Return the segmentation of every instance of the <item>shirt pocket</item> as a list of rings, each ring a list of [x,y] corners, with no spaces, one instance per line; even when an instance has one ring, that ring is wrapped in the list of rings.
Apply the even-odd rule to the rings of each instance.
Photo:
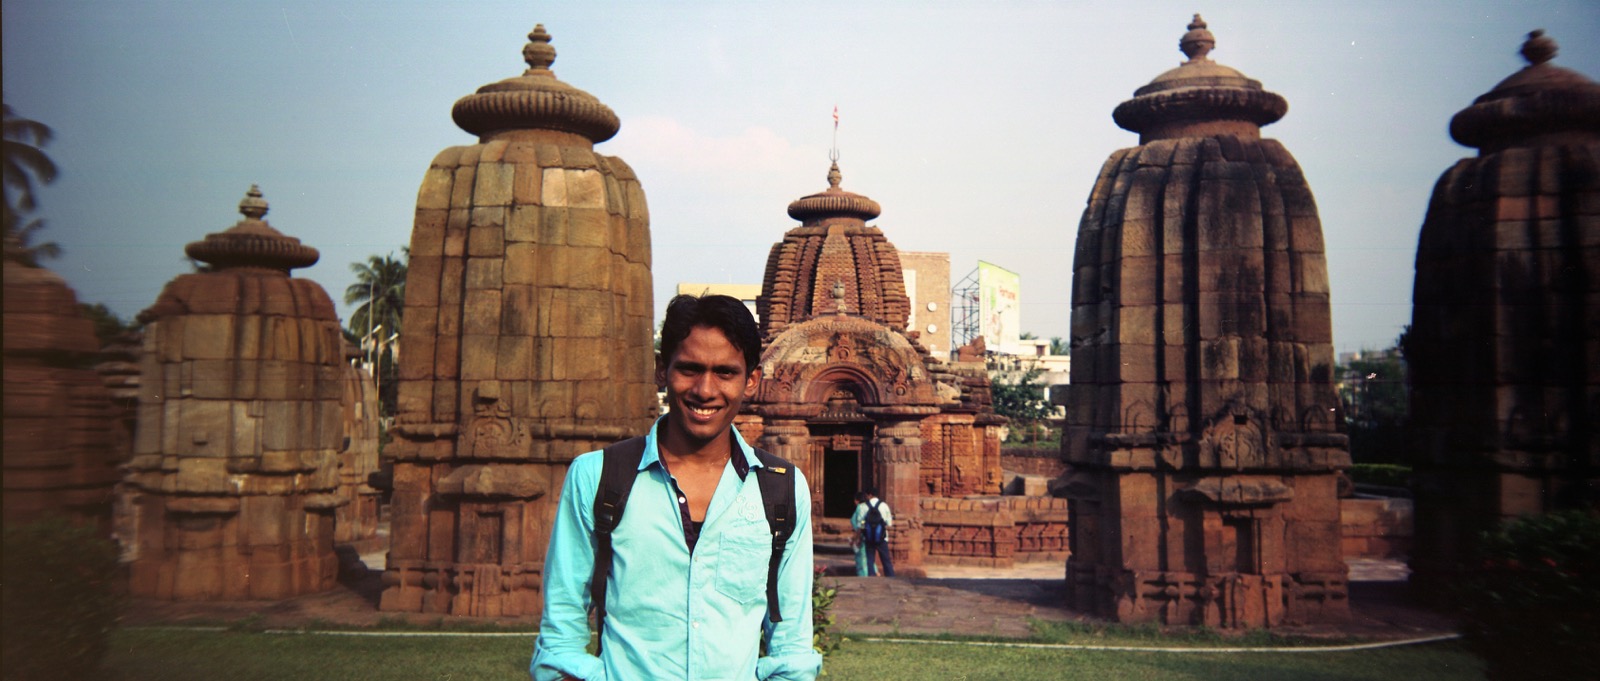
[[[747,604],[765,597],[768,567],[770,561],[772,541],[766,534],[764,525],[760,534],[726,534],[721,538],[716,568],[716,589],[724,595],[738,602]]]

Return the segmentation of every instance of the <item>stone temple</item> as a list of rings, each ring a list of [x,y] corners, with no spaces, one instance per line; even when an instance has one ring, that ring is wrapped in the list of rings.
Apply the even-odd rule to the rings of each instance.
[[[123,490],[132,536],[123,538],[130,565],[130,592],[137,596],[175,600],[275,600],[332,588],[337,576],[334,537],[335,510],[339,505],[338,453],[344,440],[341,332],[331,299],[316,282],[289,277],[289,270],[315,264],[318,251],[278,232],[263,219],[269,207],[254,186],[238,207],[245,218],[229,229],[188,245],[185,251],[209,270],[176,277],[138,318],[146,324],[141,362],[138,428]]]
[[[910,306],[898,252],[878,227],[865,223],[881,214],[877,201],[842,189],[837,163],[828,172],[829,189],[791,202],[787,214],[801,222],[772,247],[757,304],[764,347],[760,386],[737,425],[748,438],[802,468],[811,482],[817,541],[844,543],[855,492],[874,487],[894,511],[898,530],[891,534],[891,550],[898,568],[913,574],[927,561],[1003,566],[1033,556],[1060,559],[1064,550],[1065,508],[1053,499],[1000,498],[999,428],[1005,421],[994,415],[989,403],[989,383],[981,362],[951,365],[936,360],[906,327]]]
[[[127,437],[110,393],[91,367],[99,349],[92,322],[79,311],[77,297],[62,278],[49,270],[28,264],[8,234],[3,265],[4,401],[4,471],[3,516],[6,523],[31,521],[55,514],[109,531],[114,487],[120,477]]]
[[[1341,556],[1337,480],[1349,460],[1346,437],[1337,431],[1328,283],[1320,223],[1311,192],[1296,162],[1279,142],[1261,137],[1259,129],[1285,115],[1286,101],[1242,74],[1207,57],[1216,40],[1197,14],[1179,45],[1188,60],[1156,78],[1113,111],[1116,124],[1140,135],[1140,146],[1113,152],[1097,179],[1078,229],[1072,293],[1072,375],[1063,453],[1068,469],[1059,486],[1071,501],[1071,555],[1066,566],[1070,606],[1124,622],[1151,622],[1239,628],[1348,618],[1346,568]]]
[[[1434,189],[1418,244],[1413,316],[1405,347],[1412,384],[1410,419],[1414,435],[1417,550],[1412,554],[1413,582],[1443,600],[1478,534],[1511,517],[1600,504],[1600,85],[1581,74],[1552,63],[1556,42],[1535,30],[1521,49],[1529,65],[1500,82],[1451,119],[1450,134],[1458,143],[1478,149],[1477,156],[1462,159],[1440,177]]]
[[[395,439],[384,452],[393,455],[391,541],[380,609],[478,616],[534,615],[540,611],[541,569],[550,526],[567,465],[574,456],[647,430],[658,410],[653,374],[652,301],[648,215],[644,194],[632,170],[621,159],[595,154],[594,145],[611,138],[619,128],[618,116],[594,97],[557,79],[549,68],[556,54],[542,25],[534,28],[522,53],[529,68],[521,75],[484,86],[454,104],[453,120],[479,143],[443,150],[427,170],[418,193],[402,332]]]

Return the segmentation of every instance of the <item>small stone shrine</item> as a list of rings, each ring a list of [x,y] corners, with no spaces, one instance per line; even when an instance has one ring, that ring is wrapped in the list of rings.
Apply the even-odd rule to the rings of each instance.
[[[119,478],[124,455],[120,429],[111,395],[92,366],[100,348],[91,321],[81,313],[75,294],[61,277],[46,269],[28,264],[14,241],[8,238],[4,246],[3,326],[4,340],[4,470],[3,517],[6,524],[36,520],[48,515],[58,515],[106,530],[110,530],[113,489]]]
[[[540,612],[543,557],[567,465],[575,456],[647,430],[659,410],[655,392],[648,214],[644,194],[632,170],[619,159],[594,153],[594,144],[610,139],[619,129],[618,117],[596,98],[557,79],[549,68],[556,55],[542,24],[534,29],[522,54],[529,67],[522,75],[486,85],[455,103],[452,117],[478,144],[448,148],[435,158],[418,191],[402,334],[395,438],[385,453],[393,452],[391,539],[381,610],[481,616],[535,615]]]
[[[344,434],[341,399],[344,389],[340,329],[331,299],[316,282],[290,277],[289,271],[316,263],[318,251],[278,232],[263,219],[269,207],[254,185],[238,208],[245,217],[231,228],[187,245],[186,254],[205,265],[204,271],[182,275],[167,284],[156,302],[138,316],[146,325],[141,366],[138,427],[123,492],[130,501],[126,555],[130,557],[130,592],[137,596],[171,600],[276,600],[329,589],[336,583],[337,563],[333,548],[335,508],[344,502],[338,495],[338,454]]]
[[[1412,582],[1434,600],[1447,601],[1462,562],[1468,560],[1477,535],[1512,517],[1600,505],[1600,83],[1551,62],[1558,46],[1541,31],[1533,31],[1520,51],[1530,65],[1506,78],[1453,117],[1449,133],[1458,143],[1478,149],[1478,156],[1460,159],[1436,183],[1419,239],[1412,320],[1405,347],[1410,370],[1416,524]]]
[[[1327,273],[1319,217],[1309,188],[1290,152],[1259,130],[1286,114],[1286,101],[1240,73],[1208,58],[1215,39],[1197,14],[1179,43],[1188,60],[1139,89],[1112,114],[1118,126],[1140,134],[1140,146],[1113,152],[1099,175],[1078,228],[1072,292],[1072,376],[1063,454],[1069,468],[1057,487],[1071,500],[1071,555],[1067,563],[1068,601],[1073,608],[1122,621],[1243,628],[1347,619],[1347,571],[1340,552],[1339,472],[1349,463],[1346,436],[1338,433]]]
[[[972,508],[971,519],[943,506],[946,516],[970,520],[960,543],[954,537],[964,531],[953,521],[937,547],[928,542],[937,532],[924,521],[933,500],[1000,493],[999,419],[989,406],[989,385],[981,364],[956,368],[935,360],[906,327],[910,304],[897,251],[878,227],[865,224],[881,213],[877,201],[840,189],[841,176],[836,162],[828,172],[829,189],[791,202],[787,214],[802,222],[771,249],[757,306],[764,346],[761,382],[738,425],[745,436],[804,470],[810,482],[818,542],[845,541],[857,491],[875,487],[893,510],[897,527],[889,542],[897,568],[915,572],[932,554],[977,559],[980,564],[1007,565],[1014,559],[1017,529],[1008,513],[1000,523],[998,508]]]

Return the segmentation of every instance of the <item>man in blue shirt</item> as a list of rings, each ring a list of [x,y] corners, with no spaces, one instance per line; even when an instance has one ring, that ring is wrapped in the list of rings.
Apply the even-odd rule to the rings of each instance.
[[[796,528],[785,549],[777,578],[781,623],[769,621],[766,587],[772,540],[757,478],[749,469],[764,465],[731,423],[759,379],[759,333],[747,307],[728,296],[678,296],[668,305],[655,377],[666,392],[669,410],[650,430],[628,504],[612,537],[614,556],[606,588],[604,628],[599,656],[589,655],[589,583],[595,561],[593,504],[602,470],[602,452],[591,452],[575,459],[567,472],[544,565],[544,611],[530,669],[534,680],[761,679],[772,681],[809,681],[818,675],[822,657],[812,649],[812,535],[809,494],[804,477],[795,469]],[[767,656],[758,657],[762,638],[767,642]]]

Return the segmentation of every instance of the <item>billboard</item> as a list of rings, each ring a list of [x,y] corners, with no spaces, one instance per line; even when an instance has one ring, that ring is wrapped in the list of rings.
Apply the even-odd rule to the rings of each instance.
[[[1020,315],[1020,276],[1016,273],[983,261],[978,261],[978,274],[980,331],[988,348],[994,351],[1010,352],[1019,344],[1021,330]]]

